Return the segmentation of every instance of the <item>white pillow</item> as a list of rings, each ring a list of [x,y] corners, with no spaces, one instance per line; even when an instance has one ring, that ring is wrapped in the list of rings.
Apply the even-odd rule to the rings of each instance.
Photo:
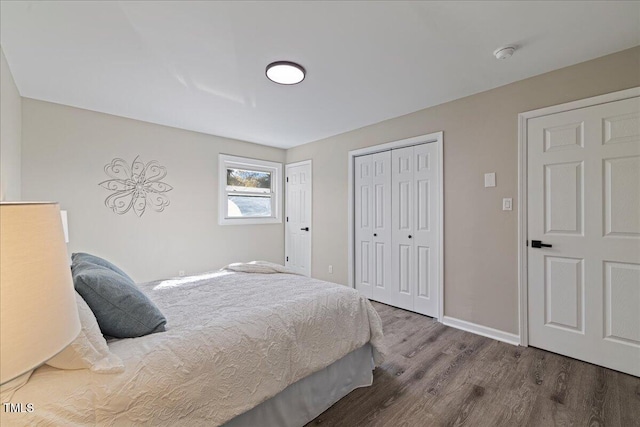
[[[111,353],[101,332],[94,314],[81,296],[76,292],[76,300],[81,326],[81,330],[77,338],[73,341],[61,352],[45,363],[56,368],[69,370],[82,369],[87,368],[96,373],[119,373],[124,371],[124,366],[122,360],[116,355]]]

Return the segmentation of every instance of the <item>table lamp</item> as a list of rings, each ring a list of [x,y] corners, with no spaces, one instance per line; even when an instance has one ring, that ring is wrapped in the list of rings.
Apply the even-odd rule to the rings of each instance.
[[[76,338],[80,331],[80,326],[60,211],[58,203],[40,203],[19,202],[15,203],[0,203],[0,384],[4,384],[39,366],[61,351]]]

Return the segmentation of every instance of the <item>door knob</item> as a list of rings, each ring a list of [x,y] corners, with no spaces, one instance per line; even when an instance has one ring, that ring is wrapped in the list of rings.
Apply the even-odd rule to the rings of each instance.
[[[304,227],[299,230],[305,231],[309,231],[309,227]]]
[[[552,245],[550,244],[545,244],[543,243],[539,240],[532,240],[531,243],[532,248],[552,247]]]
[[[412,237],[412,235],[408,235],[408,238],[411,239]]]
[[[377,233],[374,233],[373,236],[376,237],[377,237]]]

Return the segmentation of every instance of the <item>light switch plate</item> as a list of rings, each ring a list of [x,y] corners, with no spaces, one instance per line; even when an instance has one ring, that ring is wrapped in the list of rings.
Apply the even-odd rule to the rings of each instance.
[[[512,198],[503,198],[503,211],[511,211],[512,209]]]
[[[485,173],[484,176],[484,186],[487,187],[495,187],[496,185],[496,174],[494,173]]]

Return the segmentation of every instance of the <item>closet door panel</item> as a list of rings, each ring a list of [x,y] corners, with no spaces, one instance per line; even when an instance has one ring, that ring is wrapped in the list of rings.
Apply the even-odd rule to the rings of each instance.
[[[356,287],[361,293],[369,298],[373,296],[373,283],[375,279],[372,273],[373,268],[372,263],[374,257],[373,224],[373,154],[355,158],[355,271]]]
[[[434,144],[423,144],[414,147],[414,160],[415,164],[414,179],[414,190],[413,197],[415,201],[415,212],[413,232],[413,249],[416,262],[416,274],[414,310],[420,313],[435,317],[438,313],[438,267],[439,200],[438,196],[439,190],[439,179],[438,146]]]
[[[392,266],[393,276],[392,280],[396,301],[395,306],[414,311],[415,281],[415,257],[413,240],[414,204],[414,147],[408,147],[391,151],[392,166],[392,222]]]
[[[395,304],[395,294],[392,286],[391,243],[391,202],[391,182],[392,178],[391,167],[391,151],[373,154],[372,163],[373,209],[372,239],[374,246],[373,273],[375,278],[372,289],[372,299],[390,304]]]

